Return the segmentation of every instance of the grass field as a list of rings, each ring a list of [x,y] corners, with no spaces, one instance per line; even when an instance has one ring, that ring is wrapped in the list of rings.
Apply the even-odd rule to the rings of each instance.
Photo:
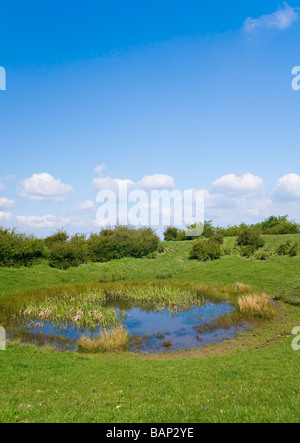
[[[203,349],[167,355],[151,356],[126,355],[84,356],[17,344],[9,344],[6,352],[0,352],[1,385],[0,390],[0,422],[205,422],[300,422],[300,389],[299,380],[300,352],[293,351],[291,331],[296,326],[300,326],[300,307],[296,306],[300,298],[300,257],[279,257],[274,255],[268,261],[259,261],[254,258],[247,260],[237,255],[225,256],[217,262],[201,263],[188,260],[191,244],[187,242],[165,243],[165,252],[152,259],[125,259],[104,264],[90,264],[66,271],[53,270],[45,263],[30,268],[12,269],[0,268],[0,297],[6,297],[19,291],[79,283],[120,280],[133,281],[161,281],[196,282],[232,286],[238,281],[251,285],[255,291],[270,293],[295,304],[280,302],[279,315],[273,320],[261,323],[251,332],[240,334],[235,340]],[[266,248],[274,252],[279,244],[289,239],[300,241],[298,236],[266,237]],[[226,239],[226,246],[233,246],[234,239]]]

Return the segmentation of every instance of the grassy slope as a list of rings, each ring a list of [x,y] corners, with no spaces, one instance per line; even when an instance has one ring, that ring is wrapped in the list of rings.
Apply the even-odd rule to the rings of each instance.
[[[203,351],[172,355],[167,358],[148,358],[137,356],[126,358],[116,356],[108,358],[86,357],[33,348],[29,346],[9,345],[7,352],[0,352],[1,383],[0,388],[0,421],[42,421],[173,422],[282,421],[299,422],[300,391],[299,380],[300,352],[294,352],[291,347],[292,338],[288,336],[294,326],[300,325],[300,308],[283,305],[281,318],[249,334],[243,334],[235,341]],[[127,259],[102,265],[90,265],[64,272],[51,269],[44,264],[30,269],[0,269],[0,294],[27,289],[75,282],[94,281],[115,275],[124,276],[129,280],[155,280],[157,275],[173,274],[172,280],[185,281],[199,281],[224,284],[234,284],[237,280],[252,284],[257,289],[277,293],[288,293],[293,296],[300,296],[300,258],[275,257],[266,262],[242,259],[238,256],[226,257],[220,261],[206,264],[187,261],[190,243],[170,243],[166,252],[153,260],[137,260]],[[269,237],[267,246],[274,249],[283,241],[282,237]]]
[[[188,260],[191,242],[170,242],[165,244],[166,249],[165,253],[152,260],[146,259],[133,259],[129,258],[117,260],[102,264],[90,264],[64,271],[50,268],[46,262],[34,267],[33,269],[27,268],[16,269],[0,268],[0,295],[29,289],[74,283],[95,282],[106,278],[109,280],[113,277],[120,279],[124,278],[130,281],[152,281],[158,278],[174,281],[189,281],[233,285],[238,281],[250,284],[257,290],[264,290],[271,293],[292,293],[300,289],[299,273],[300,265],[300,256],[293,258],[276,256],[265,262],[258,261],[254,258],[249,260],[243,259],[237,255],[223,257],[221,260],[210,263],[205,263]],[[300,242],[300,236],[286,235],[288,236],[266,236],[266,248],[274,251],[283,241],[290,239]],[[224,246],[234,246],[234,238],[227,238]]]

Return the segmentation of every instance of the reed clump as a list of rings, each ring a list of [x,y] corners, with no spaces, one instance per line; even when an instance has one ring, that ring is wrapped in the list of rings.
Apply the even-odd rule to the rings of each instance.
[[[245,315],[249,314],[254,317],[265,318],[272,318],[275,313],[275,306],[270,297],[265,294],[261,295],[257,295],[247,295],[242,297],[238,300],[238,304],[240,312]]]
[[[84,353],[94,353],[92,354],[111,352],[121,352],[128,351],[129,347],[130,337],[127,331],[121,326],[108,331],[106,329],[97,339],[93,340],[89,338],[83,336],[77,343],[77,347],[79,352]]]

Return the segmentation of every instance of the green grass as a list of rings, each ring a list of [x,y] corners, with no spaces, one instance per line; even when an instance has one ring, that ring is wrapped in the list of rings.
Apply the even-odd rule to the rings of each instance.
[[[0,352],[1,383],[0,388],[0,422],[183,422],[299,422],[300,394],[299,376],[300,352],[293,352],[291,332],[295,326],[300,326],[300,307],[281,303],[279,307],[279,315],[267,322],[262,322],[253,332],[240,334],[235,340],[201,350],[158,356],[134,356],[130,354],[102,357],[92,357],[66,353],[16,344],[9,344],[6,352]],[[237,281],[252,285],[254,290],[263,291],[294,300],[300,299],[300,257],[283,257],[273,256],[265,262],[243,259],[237,255],[223,257],[217,262],[203,263],[188,260],[190,242],[166,244],[167,250],[152,260],[146,259],[138,260],[128,259],[102,264],[91,264],[66,271],[60,271],[49,268],[45,263],[29,269],[0,269],[0,297],[6,298],[18,291],[61,285],[109,280],[154,281],[162,277],[175,282],[191,282],[233,286]],[[279,244],[289,239],[300,241],[299,236],[282,236],[278,237],[266,237],[266,248],[275,251]],[[234,239],[226,239],[227,246],[234,243]]]
[[[59,354],[26,346],[9,346],[8,350],[0,355],[1,383],[0,391],[1,395],[0,421],[25,422],[181,422],[299,422],[299,403],[300,393],[299,376],[300,354],[292,351],[289,338],[265,348],[221,357],[155,360],[114,358],[91,358],[68,354]]]

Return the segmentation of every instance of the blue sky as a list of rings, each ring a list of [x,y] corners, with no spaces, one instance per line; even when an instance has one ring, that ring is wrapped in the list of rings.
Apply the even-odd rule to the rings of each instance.
[[[7,70],[7,91],[0,91],[0,224],[43,235],[63,225],[71,231],[95,229],[96,191],[114,184],[115,179],[140,183],[145,176],[153,176],[154,188],[206,189],[206,217],[222,225],[244,221],[253,222],[273,214],[288,214],[299,221],[300,185],[300,130],[300,93],[291,89],[292,67],[300,65],[300,2],[281,3],[277,1],[225,2],[133,0],[121,1],[12,1],[1,5],[0,30],[0,65]]]

